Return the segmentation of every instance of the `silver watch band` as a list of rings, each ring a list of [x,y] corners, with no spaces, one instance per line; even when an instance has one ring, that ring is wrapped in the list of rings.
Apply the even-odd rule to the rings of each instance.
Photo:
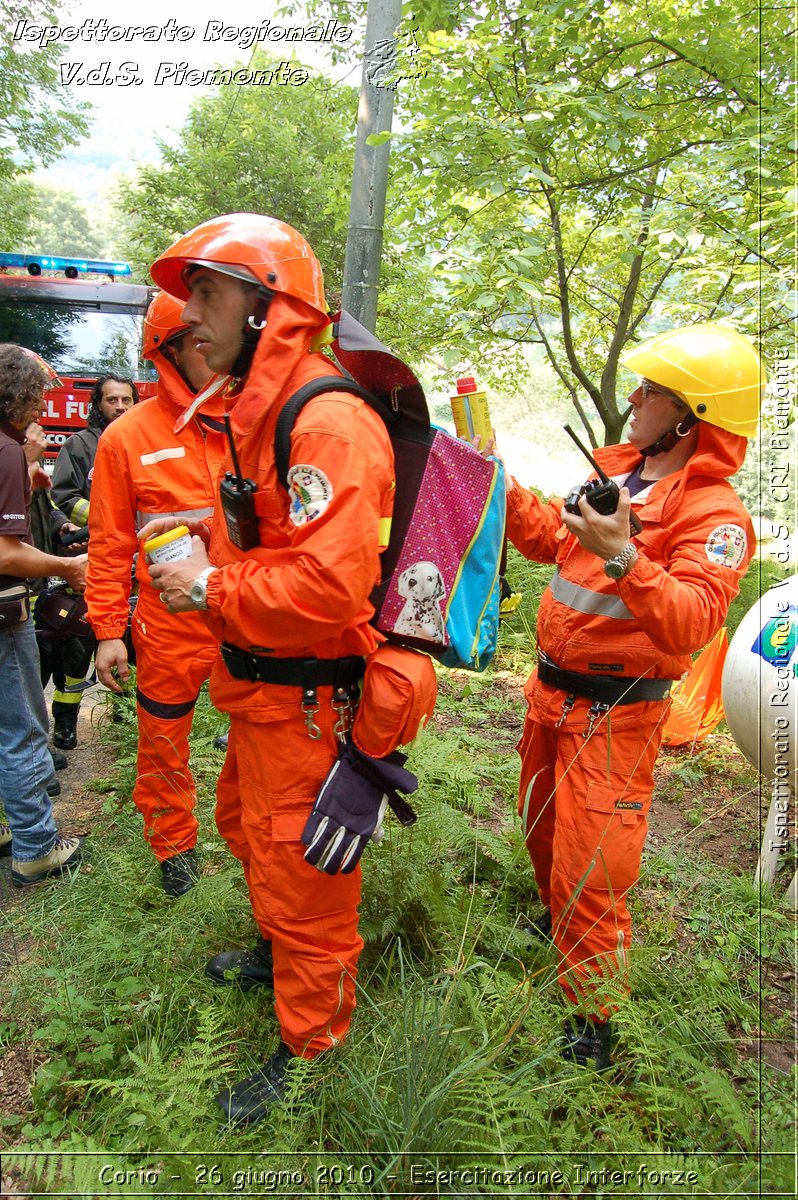
[[[604,566],[605,572],[616,578],[622,578],[637,552],[635,545],[630,541],[619,554],[605,561]]]

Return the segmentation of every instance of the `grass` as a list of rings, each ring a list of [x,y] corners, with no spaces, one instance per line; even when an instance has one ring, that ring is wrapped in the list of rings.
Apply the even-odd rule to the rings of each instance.
[[[203,697],[192,736],[205,872],[201,886],[174,903],[165,897],[131,802],[135,729],[130,719],[106,728],[118,747],[118,770],[96,786],[105,796],[103,815],[92,832],[89,865],[68,882],[36,890],[12,911],[22,960],[0,982],[0,1046],[27,1054],[36,1067],[30,1112],[3,1117],[4,1162],[45,1195],[221,1194],[338,1196],[429,1195],[572,1196],[793,1195],[795,1075],[755,1054],[755,1044],[790,1045],[789,1021],[773,982],[794,966],[794,929],[776,894],[756,890],[733,862],[715,863],[691,837],[647,852],[634,905],[633,999],[621,1003],[613,1068],[602,1077],[565,1065],[556,1044],[563,1016],[553,951],[519,932],[536,907],[533,877],[514,817],[521,674],[530,666],[528,633],[546,569],[528,568],[520,620],[503,628],[503,649],[487,676],[442,673],[438,717],[414,747],[411,763],[420,780],[417,825],[404,831],[393,822],[384,843],[365,854],[359,1005],[347,1047],[298,1069],[287,1103],[254,1129],[233,1132],[220,1124],[210,1097],[269,1056],[279,1037],[269,995],[215,989],[203,975],[204,960],[224,946],[250,944],[254,932],[243,880],[212,825],[213,784],[223,757],[211,745],[223,724]],[[717,766],[710,750],[683,762],[675,793],[687,824]],[[724,779],[731,791],[751,791],[750,774]]]

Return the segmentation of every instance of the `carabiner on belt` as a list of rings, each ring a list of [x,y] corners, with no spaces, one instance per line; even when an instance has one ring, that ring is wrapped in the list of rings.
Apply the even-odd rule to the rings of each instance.
[[[599,701],[594,701],[588,711],[589,724],[582,735],[585,739],[589,738],[592,734],[597,724],[601,719],[610,709],[610,705]]]
[[[331,705],[336,713],[337,718],[333,728],[333,732],[340,742],[345,742],[347,733],[351,729],[354,711],[351,697],[347,688],[336,687],[331,700]]]
[[[306,726],[309,738],[316,740],[321,737],[321,730],[315,721],[315,716],[319,711],[319,707],[317,692],[315,686],[303,688],[301,707],[305,717]]]
[[[562,709],[560,717],[556,723],[555,728],[561,727],[574,707],[575,701],[575,697],[573,693],[568,693],[562,703]]]

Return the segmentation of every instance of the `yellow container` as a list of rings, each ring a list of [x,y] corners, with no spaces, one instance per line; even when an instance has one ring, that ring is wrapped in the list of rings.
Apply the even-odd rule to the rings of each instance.
[[[190,557],[192,550],[191,536],[186,525],[179,525],[166,532],[148,539],[144,544],[143,550],[150,562],[162,563],[180,561]]]
[[[471,378],[457,381],[458,394],[450,398],[451,407],[457,436],[471,442],[478,435],[481,440],[481,448],[485,448],[486,442],[494,436],[487,400],[486,392],[477,391]]]

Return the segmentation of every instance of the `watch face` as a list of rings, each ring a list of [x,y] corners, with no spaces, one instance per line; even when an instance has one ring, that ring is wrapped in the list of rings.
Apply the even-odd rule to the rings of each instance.
[[[625,570],[625,565],[621,564],[616,561],[611,560],[604,564],[604,571],[607,576],[613,579],[618,579],[624,576]]]
[[[195,606],[204,606],[206,599],[206,581],[204,580],[195,580],[192,584],[190,590],[190,599]]]

